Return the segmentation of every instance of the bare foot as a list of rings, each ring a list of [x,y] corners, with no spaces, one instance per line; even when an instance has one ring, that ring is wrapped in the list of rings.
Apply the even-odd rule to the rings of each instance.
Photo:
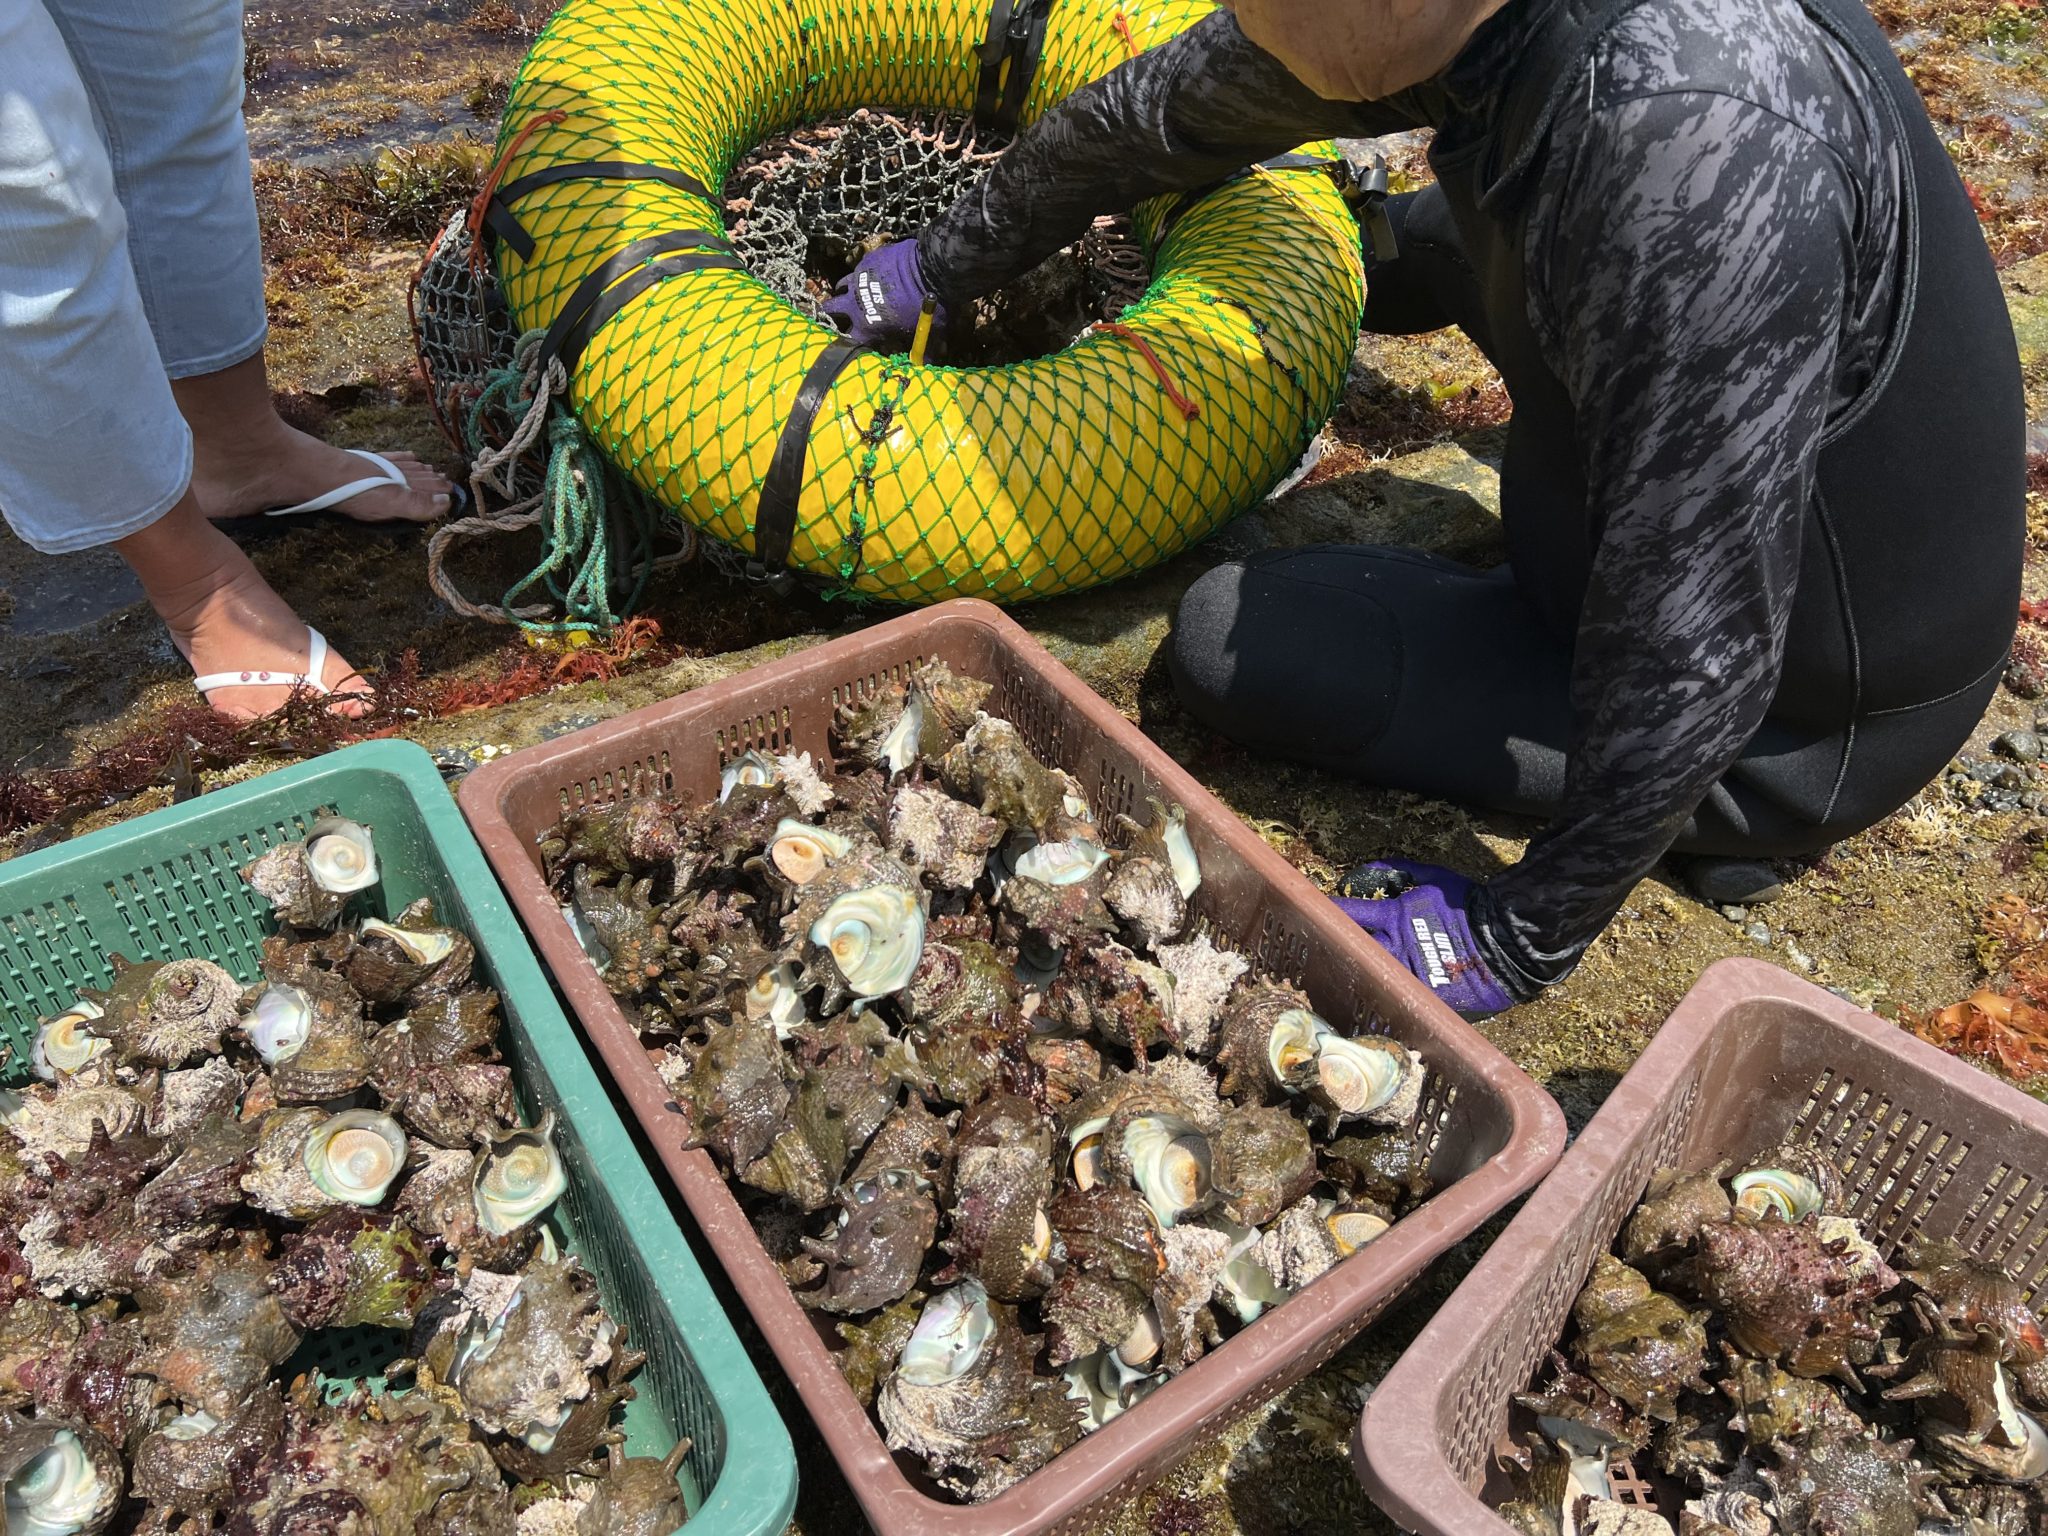
[[[289,680],[307,670],[310,644],[309,628],[268,584],[238,547],[200,517],[195,498],[189,495],[166,518],[119,544],[179,649],[198,675],[221,673],[249,677],[251,682],[218,688],[206,696],[218,712],[235,719],[255,719],[284,707],[295,690],[289,681],[264,682],[263,675]],[[370,687],[343,658],[330,652],[318,681],[340,696],[329,707],[346,718],[359,718],[368,710],[364,700],[346,695],[370,693]]]
[[[274,417],[264,433],[230,442],[209,442],[195,434],[192,490],[204,514],[214,521],[250,516],[310,500],[343,485],[382,473],[376,465],[291,427]],[[452,503],[450,480],[406,451],[383,454],[407,478],[407,486],[384,485],[362,493],[332,510],[360,522],[429,522],[444,516]]]

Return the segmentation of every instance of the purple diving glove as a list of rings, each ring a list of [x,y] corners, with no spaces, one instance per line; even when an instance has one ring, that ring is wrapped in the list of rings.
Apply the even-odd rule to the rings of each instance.
[[[1401,861],[1381,861],[1359,867],[1340,882],[1336,905],[1457,1013],[1469,1020],[1483,1019],[1513,1006],[1517,1000],[1501,986],[1481,956],[1467,911],[1474,883],[1449,869]]]
[[[924,304],[931,296],[920,267],[916,239],[889,244],[865,258],[835,289],[834,297],[824,306],[824,314],[857,344],[881,351],[901,351],[911,347]],[[946,316],[942,308],[935,313],[932,330],[935,346],[944,329]]]

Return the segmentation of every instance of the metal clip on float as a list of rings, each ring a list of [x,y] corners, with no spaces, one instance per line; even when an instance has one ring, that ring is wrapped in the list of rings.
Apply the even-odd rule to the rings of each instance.
[[[1399,244],[1385,207],[1391,188],[1385,156],[1375,150],[1364,150],[1345,140],[1340,143],[1349,177],[1343,194],[1370,238],[1375,261],[1382,263],[1395,260],[1399,254]]]

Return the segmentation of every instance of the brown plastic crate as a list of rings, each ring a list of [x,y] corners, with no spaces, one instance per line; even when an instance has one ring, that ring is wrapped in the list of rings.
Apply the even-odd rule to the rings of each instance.
[[[1012,1536],[1026,1532],[1080,1532],[1111,1503],[1145,1486],[1207,1438],[1316,1368],[1365,1327],[1444,1251],[1538,1181],[1561,1154],[1565,1124],[1552,1099],[1369,940],[1251,830],[994,606],[959,600],[875,627],[484,767],[464,782],[460,802],[534,940],[877,1529],[885,1536]],[[835,707],[934,657],[996,686],[987,707],[1015,722],[1036,752],[1079,777],[1104,820],[1118,811],[1144,818],[1148,796],[1183,804],[1205,878],[1192,907],[1261,965],[1302,982],[1319,1011],[1336,1025],[1389,1032],[1422,1054],[1432,1073],[1422,1120],[1441,1192],[1377,1241],[1038,1473],[986,1504],[967,1507],[937,1496],[911,1457],[897,1461],[833,1364],[831,1324],[799,1306],[706,1152],[683,1150],[678,1124],[646,1050],[574,939],[539,875],[536,842],[569,808],[642,792],[708,799],[725,762],[753,747],[829,759],[827,732]]]
[[[1662,1167],[1693,1171],[1792,1141],[1817,1144],[1849,1173],[1855,1215],[1889,1260],[1908,1239],[1950,1239],[2015,1275],[2038,1307],[2048,1286],[2048,1106],[1928,1046],[1896,1027],[1766,963],[1738,958],[1708,969],[1550,1176],[1369,1399],[1354,1438],[1353,1465],[1373,1500],[1408,1531],[1449,1536],[1512,1536],[1491,1507],[1511,1495],[1495,1458],[1511,1426],[1511,1395],[1524,1389],[1565,1328],[1572,1304],[1592,1266]]]

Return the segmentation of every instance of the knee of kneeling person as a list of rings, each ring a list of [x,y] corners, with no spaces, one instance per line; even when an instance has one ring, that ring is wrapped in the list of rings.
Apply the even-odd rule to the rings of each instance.
[[[1183,706],[1201,723],[1255,750],[1348,771],[1385,730],[1393,708],[1396,684],[1392,618],[1380,603],[1360,592],[1336,591],[1284,558],[1225,564],[1203,575],[1182,598],[1167,650],[1169,672]]]

